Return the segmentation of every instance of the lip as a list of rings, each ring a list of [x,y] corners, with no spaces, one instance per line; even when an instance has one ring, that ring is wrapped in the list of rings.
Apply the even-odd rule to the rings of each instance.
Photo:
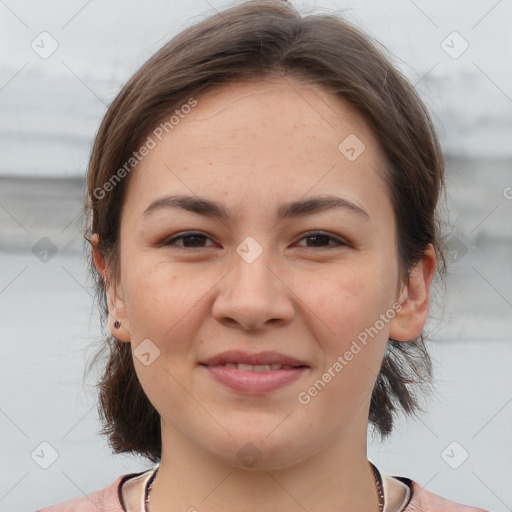
[[[270,393],[286,386],[298,380],[309,368],[303,366],[292,369],[285,369],[259,372],[253,371],[245,371],[218,365],[216,366],[203,366],[206,370],[216,381],[233,390],[250,395],[258,395]]]
[[[271,351],[258,352],[252,353],[236,350],[229,351],[223,352],[201,362],[201,364],[208,366],[220,365],[226,363],[236,363],[256,365],[273,364],[278,364],[294,366],[308,366],[308,364],[304,361],[294,357]]]
[[[212,378],[223,385],[238,392],[249,395],[260,395],[270,393],[291,384],[299,379],[310,367],[302,360],[275,352],[267,352],[251,353],[239,351],[229,351],[214,356],[201,363],[200,366],[205,369]],[[292,366],[295,368],[264,371],[244,371],[237,368],[223,366],[224,363],[235,363],[255,365],[279,364]]]

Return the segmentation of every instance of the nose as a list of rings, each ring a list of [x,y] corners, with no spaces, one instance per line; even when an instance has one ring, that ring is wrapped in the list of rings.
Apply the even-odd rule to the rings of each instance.
[[[232,270],[219,282],[220,290],[216,297],[212,307],[212,316],[219,322],[232,327],[237,326],[247,330],[257,330],[271,324],[275,326],[285,325],[291,321],[295,313],[293,301],[293,295],[285,275],[277,270],[279,267],[267,258],[264,251],[256,260],[250,263],[235,254]]]

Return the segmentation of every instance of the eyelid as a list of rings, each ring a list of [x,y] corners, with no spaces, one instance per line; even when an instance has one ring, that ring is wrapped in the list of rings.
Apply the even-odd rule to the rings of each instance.
[[[350,246],[350,243],[346,240],[336,235],[332,234],[328,232],[316,230],[314,230],[303,233],[297,241],[300,241],[304,239],[312,236],[319,235],[325,236],[333,240],[340,246]],[[327,246],[325,247],[317,247],[323,249],[328,249],[332,247]],[[313,249],[316,247],[309,247],[305,246],[304,247]]]
[[[209,235],[205,233],[198,231],[185,231],[172,236],[163,240],[159,245],[162,246],[171,246],[178,247],[184,249],[195,249],[192,247],[186,247],[177,245],[172,242],[174,242],[181,239],[192,236],[200,236],[213,241],[213,238]],[[197,247],[200,249],[205,247]],[[207,246],[210,247],[212,246]]]

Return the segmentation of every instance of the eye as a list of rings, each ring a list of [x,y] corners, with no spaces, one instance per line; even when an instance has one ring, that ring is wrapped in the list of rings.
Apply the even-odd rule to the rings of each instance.
[[[204,242],[211,239],[209,237],[201,233],[197,232],[187,232],[182,234],[163,241],[161,245],[164,246],[174,246],[182,248],[200,248],[205,247]],[[184,243],[182,244],[177,244],[176,242],[180,240]]]
[[[342,239],[321,231],[313,231],[305,234],[300,240],[310,240],[314,243],[311,245],[307,245],[307,247],[320,247],[329,248],[329,241],[333,240],[337,246],[348,246],[348,243]]]
[[[188,249],[189,248],[205,248],[214,244],[206,245],[206,242],[212,239],[205,234],[198,232],[186,232],[165,240],[161,244],[161,246],[171,246]],[[333,245],[329,243],[331,241],[335,243],[334,247],[338,246],[348,246],[349,244],[343,239],[327,233],[319,231],[314,231],[305,233],[299,241],[305,240],[313,242],[310,244],[306,243],[306,247],[311,248],[333,248]],[[183,243],[176,243],[180,241]]]

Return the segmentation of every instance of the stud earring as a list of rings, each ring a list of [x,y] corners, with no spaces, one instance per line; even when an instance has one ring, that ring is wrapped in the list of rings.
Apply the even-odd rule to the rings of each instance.
[[[117,320],[114,322],[114,326],[117,330],[121,325],[121,322]]]

